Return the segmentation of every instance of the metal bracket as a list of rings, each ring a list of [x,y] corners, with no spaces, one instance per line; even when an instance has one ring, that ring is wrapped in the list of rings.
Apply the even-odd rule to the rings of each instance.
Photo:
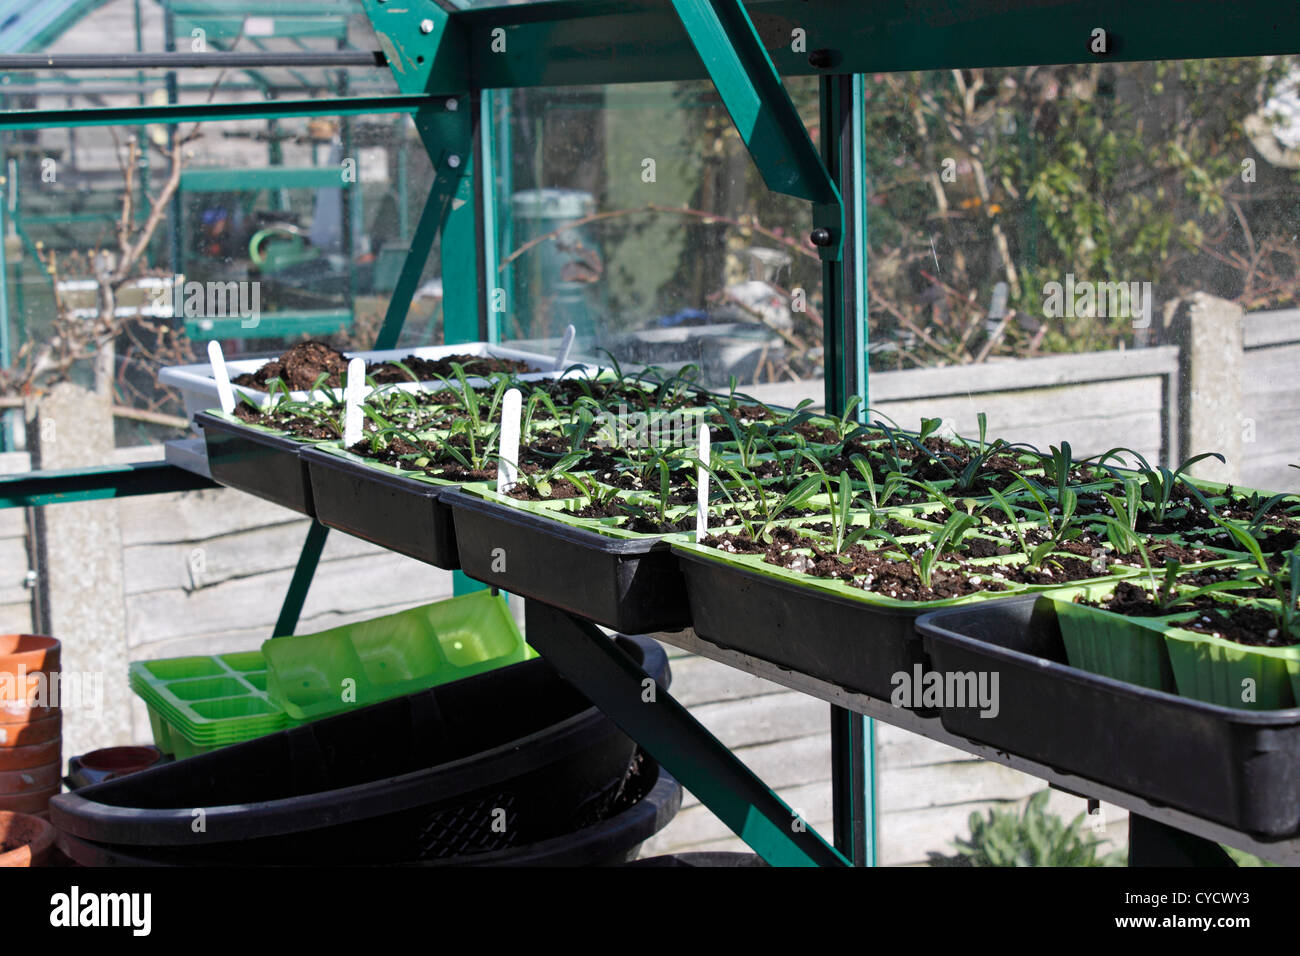
[[[1128,865],[1132,867],[1207,867],[1222,868],[1237,867],[1236,863],[1217,843],[1132,812],[1129,814],[1129,832]]]
[[[661,686],[647,698],[646,675],[596,626],[536,601],[526,602],[526,639],[554,668],[644,748],[769,864],[785,866],[847,866],[849,862],[798,816]]]
[[[48,470],[0,476],[0,509],[15,507],[37,507],[54,504],[193,490],[219,487],[215,482],[164,461],[152,461],[140,463],[100,466],[63,470]]]
[[[448,13],[431,3],[389,3],[384,0],[363,0],[364,11],[372,25],[400,90],[405,93],[462,94],[470,89],[468,43],[463,27]]]
[[[674,8],[769,189],[813,202],[814,232],[825,230],[825,241],[817,244],[822,260],[838,261],[843,237],[843,213],[840,195],[740,0],[673,0]]]

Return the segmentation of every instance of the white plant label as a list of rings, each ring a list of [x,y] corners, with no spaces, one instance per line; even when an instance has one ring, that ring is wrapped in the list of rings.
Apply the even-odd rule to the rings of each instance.
[[[518,476],[522,396],[518,389],[512,388],[505,392],[502,405],[502,422],[500,440],[500,451],[498,465],[497,488],[498,493],[507,493],[515,486]]]
[[[361,402],[365,388],[365,360],[359,357],[349,360],[345,390],[344,447],[349,448],[361,440],[363,420]]]
[[[697,471],[697,503],[696,526],[696,541],[700,542],[708,536],[708,528],[709,473],[703,466],[711,461],[711,440],[709,426],[704,426],[700,429],[699,438],[698,459],[702,464]]]
[[[235,410],[235,399],[223,352],[219,341],[211,340],[208,344],[208,351],[213,377],[216,383],[220,405],[223,412],[230,414]]]
[[[554,370],[558,371],[562,371],[568,363],[568,359],[576,334],[575,325],[569,324],[566,328],[560,345],[556,355],[555,361]]]

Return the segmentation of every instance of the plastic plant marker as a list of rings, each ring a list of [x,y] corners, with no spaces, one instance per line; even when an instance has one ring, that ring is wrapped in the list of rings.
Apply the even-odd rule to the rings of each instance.
[[[208,353],[214,379],[216,383],[221,410],[227,414],[233,414],[235,407],[235,400],[233,391],[220,342],[214,339],[208,342]]]
[[[344,434],[344,446],[350,448],[362,439],[362,422],[361,399],[365,386],[365,360],[359,357],[350,360],[348,364],[345,397],[346,404]]]
[[[522,394],[517,388],[508,389],[503,397],[500,440],[500,452],[498,464],[497,490],[500,494],[509,492],[517,482],[521,420]]]
[[[709,489],[708,483],[709,479],[708,472],[704,465],[710,461],[711,453],[711,438],[708,426],[703,426],[700,431],[699,439],[698,460],[702,463],[697,470],[696,534],[696,541],[703,541],[707,536]]]
[[[574,325],[570,324],[566,326],[559,348],[556,354],[554,370],[558,371],[562,371],[566,366],[571,349],[576,336],[576,330]]]

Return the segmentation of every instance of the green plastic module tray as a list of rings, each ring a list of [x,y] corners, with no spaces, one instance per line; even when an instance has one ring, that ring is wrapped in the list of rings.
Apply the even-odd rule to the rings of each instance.
[[[480,591],[375,619],[314,634],[274,638],[261,645],[267,662],[269,700],[296,720],[311,720],[456,680],[536,656],[525,643],[502,596]]]
[[[213,656],[198,656],[134,662],[129,667],[129,684],[148,708],[156,746],[181,758],[278,731],[297,723],[267,697],[266,661],[259,650]]]

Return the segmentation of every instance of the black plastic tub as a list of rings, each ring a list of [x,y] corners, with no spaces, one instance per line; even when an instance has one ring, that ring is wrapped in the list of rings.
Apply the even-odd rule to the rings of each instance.
[[[660,538],[617,539],[490,501],[454,489],[443,493],[442,499],[453,511],[457,544],[462,567],[470,577],[627,633],[679,630],[691,624],[685,586],[675,555]]]
[[[315,448],[305,448],[300,455],[307,468],[317,521],[325,525],[444,569],[454,570],[460,568],[451,509],[439,500],[445,488],[375,469]]]
[[[601,819],[625,786],[636,745],[541,659],[535,659],[56,797],[50,802],[51,821],[65,834],[120,854],[171,863],[296,864],[416,862],[498,851],[551,839]],[[665,687],[670,678],[664,649],[648,638],[618,638],[620,646]]]
[[[917,622],[938,672],[997,673],[999,709],[995,717],[981,717],[977,709],[944,708],[941,724],[950,732],[1265,839],[1287,837],[1300,833],[1300,708],[1272,711],[1245,711],[1210,704],[1108,678],[1068,666],[1054,607],[1033,597],[932,612]]]
[[[866,604],[696,554],[686,548],[676,551],[686,583],[694,632],[713,643],[837,685],[849,691],[889,702],[896,686],[892,676],[899,673],[913,675],[915,666],[929,667],[913,622],[922,611]],[[919,714],[933,713],[920,708],[908,707]]]
[[[203,433],[211,477],[220,484],[257,496],[310,517],[315,515],[311,486],[306,465],[299,454],[308,444],[241,425],[207,413],[195,413],[194,420]]]
[[[561,835],[537,842],[491,852],[448,857],[411,864],[419,866],[603,866],[624,864],[635,859],[643,842],[667,826],[681,807],[682,787],[672,776],[644,754],[641,771],[645,781],[634,794],[629,792],[628,805],[602,820]],[[74,862],[84,866],[112,866],[221,865],[221,861],[207,860],[192,855],[181,857],[137,847],[124,848],[100,844],[70,836],[65,833],[60,835],[59,846]]]

